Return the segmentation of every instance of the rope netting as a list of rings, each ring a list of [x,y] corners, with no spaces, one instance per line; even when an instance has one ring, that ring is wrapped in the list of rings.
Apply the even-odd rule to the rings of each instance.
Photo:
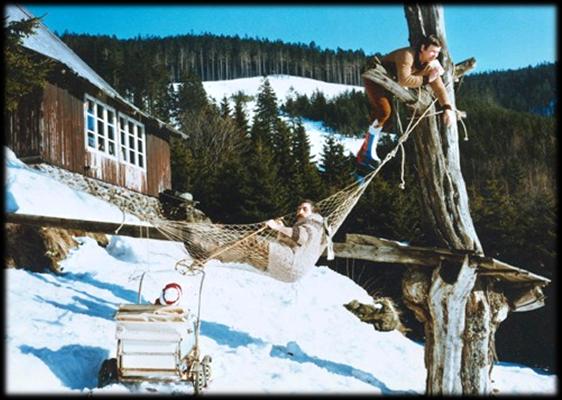
[[[185,273],[203,268],[208,260],[217,259],[223,262],[232,262],[247,263],[264,270],[268,262],[268,250],[270,242],[277,241],[278,233],[265,225],[265,221],[248,224],[230,224],[178,221],[170,220],[152,215],[136,215],[140,218],[151,224],[170,240],[184,243],[189,256],[177,262],[176,269],[180,272]],[[324,219],[326,239],[323,246],[323,252],[331,243],[331,239],[343,223],[370,183],[388,161],[394,158],[399,149],[403,151],[403,143],[407,140],[414,129],[428,113],[437,99],[434,99],[421,115],[415,119],[416,108],[405,132],[400,135],[396,145],[385,157],[375,169],[363,177],[332,195],[315,203],[318,211]],[[291,226],[296,222],[296,217],[292,212],[277,218],[283,221],[286,226]]]

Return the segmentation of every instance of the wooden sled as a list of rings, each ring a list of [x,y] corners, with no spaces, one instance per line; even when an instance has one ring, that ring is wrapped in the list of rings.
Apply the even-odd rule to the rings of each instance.
[[[200,362],[196,335],[195,316],[180,306],[167,306],[147,304],[126,304],[120,306],[115,316],[116,324],[117,354],[114,359],[105,360],[100,370],[99,377],[99,387],[104,386],[115,381],[126,382],[157,381],[191,381],[196,393],[206,387],[210,377],[210,366],[211,358],[207,355]]]

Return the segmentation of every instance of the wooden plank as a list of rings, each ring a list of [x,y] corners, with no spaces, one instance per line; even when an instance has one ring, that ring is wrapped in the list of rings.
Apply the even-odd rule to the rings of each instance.
[[[23,224],[64,229],[71,229],[94,233],[100,233],[123,236],[142,238],[146,238],[162,240],[171,240],[165,236],[154,226],[134,224],[123,224],[110,222],[106,222],[86,220],[80,220],[64,218],[12,213],[6,213],[6,223]]]
[[[489,257],[482,256],[470,251],[444,249],[440,248],[431,248],[405,245],[398,242],[366,235],[354,234],[347,234],[345,243],[334,243],[334,252],[337,257],[358,259],[376,262],[406,264],[433,267],[437,266],[440,262],[445,260],[460,264],[463,262],[465,255],[469,254],[470,262],[478,265],[480,275],[494,275],[511,282],[536,282],[541,285],[549,284],[552,280]]]
[[[362,74],[362,78],[370,80],[394,94],[400,101],[412,107],[426,108],[431,102],[431,96],[427,93],[423,91],[420,93],[413,89],[411,90],[401,86],[393,79],[390,76],[382,64],[379,61],[374,67],[367,70]],[[472,70],[476,65],[476,59],[472,57],[455,65],[454,70],[454,75],[453,79],[458,82],[462,76]],[[461,117],[466,117],[466,113],[461,112]]]

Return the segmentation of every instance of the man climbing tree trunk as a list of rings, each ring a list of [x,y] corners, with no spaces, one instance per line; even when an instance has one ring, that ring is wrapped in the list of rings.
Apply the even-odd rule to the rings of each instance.
[[[497,327],[507,314],[505,298],[495,293],[486,277],[478,277],[476,265],[471,264],[469,253],[483,255],[483,250],[475,229],[470,213],[466,188],[460,167],[458,128],[456,121],[446,126],[436,114],[423,120],[414,135],[416,154],[416,167],[422,190],[423,202],[440,244],[452,249],[467,251],[467,256],[461,266],[442,263],[431,272],[426,273],[419,269],[412,269],[404,276],[403,291],[406,303],[424,325],[426,341],[425,348],[425,362],[427,370],[426,393],[433,395],[456,394],[487,394],[491,392],[490,374],[495,355],[493,338]],[[423,38],[433,33],[442,41],[440,61],[444,71],[442,77],[452,109],[456,110],[453,82],[455,69],[447,47],[442,6],[423,6],[415,4],[405,6],[405,12],[410,34],[409,40],[412,47],[416,48]],[[490,292],[499,300],[490,304]],[[439,111],[433,108],[429,114]]]
[[[456,122],[447,127],[443,125],[437,117],[429,117],[414,136],[417,155],[416,159],[422,190],[424,203],[436,232],[444,245],[455,249],[472,250],[478,253],[482,253],[482,247],[475,230],[469,209],[467,192],[460,168],[460,162],[458,134],[458,126]],[[406,5],[405,10],[410,34],[409,41],[412,46],[416,46],[425,35],[434,34],[438,36],[443,45],[440,53],[441,63],[445,71],[442,77],[451,106],[456,109],[453,81],[454,66],[451,60],[447,46],[442,7],[434,6]]]

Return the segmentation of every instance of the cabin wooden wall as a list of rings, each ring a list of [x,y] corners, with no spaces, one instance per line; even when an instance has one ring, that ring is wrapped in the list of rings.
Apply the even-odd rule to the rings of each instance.
[[[76,172],[84,173],[85,146],[84,133],[84,112],[83,101],[72,95],[66,90],[49,83],[46,84],[43,94],[41,127],[42,145],[41,158],[54,165]]]
[[[12,114],[5,123],[7,132],[7,144],[19,158],[25,157],[31,160],[38,156],[43,161],[65,169],[146,194],[157,196],[162,190],[171,188],[170,154],[169,144],[160,132],[158,136],[151,134],[150,125],[144,121],[146,135],[147,171],[120,162],[104,155],[87,150],[85,142],[83,93],[71,87],[72,92],[55,84],[47,83],[43,91],[23,100],[17,111]],[[109,104],[130,116],[131,111],[118,106],[114,103]],[[108,103],[108,98],[100,98],[103,102]]]
[[[18,108],[13,112],[8,114],[4,122],[4,129],[6,141],[6,145],[20,158],[36,158],[40,156],[41,141],[40,138],[41,90],[37,90],[31,94],[26,96],[21,100]]]
[[[166,189],[171,189],[171,166],[170,162],[171,158],[170,144],[165,140],[155,135],[147,135],[147,164],[149,167],[147,170],[148,194],[156,196],[162,191]]]

